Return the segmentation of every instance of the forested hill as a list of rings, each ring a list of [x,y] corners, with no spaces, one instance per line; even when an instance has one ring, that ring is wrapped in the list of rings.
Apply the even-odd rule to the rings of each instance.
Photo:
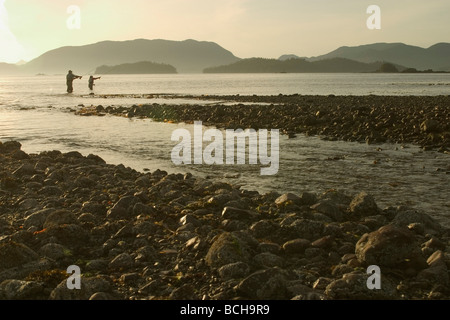
[[[305,59],[295,58],[282,61],[283,60],[259,58],[249,58],[227,65],[209,68],[204,69],[204,73],[349,73],[372,72],[378,71],[383,62],[364,63],[342,58],[336,58],[310,62]],[[400,66],[396,67],[401,71],[406,68]]]
[[[113,66],[108,66],[104,65],[97,68],[95,74],[148,74],[173,74],[178,72],[175,67],[171,65],[144,61],[142,62],[122,64]]]

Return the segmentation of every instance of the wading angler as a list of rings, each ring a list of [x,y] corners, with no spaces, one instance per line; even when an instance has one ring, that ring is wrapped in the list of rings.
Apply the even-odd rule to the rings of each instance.
[[[225,130],[225,134],[220,130],[215,128],[204,131],[202,121],[194,122],[193,136],[193,144],[191,132],[186,129],[178,129],[173,132],[171,139],[179,142],[172,150],[171,156],[172,162],[176,165],[188,165],[192,164],[199,165],[203,164],[210,165],[232,165],[236,164],[241,165],[246,163],[247,158],[250,165],[261,165],[261,175],[273,175],[277,174],[279,167],[279,129],[273,129],[269,131],[265,129],[258,130],[250,129],[243,130],[241,129],[233,130],[229,129]],[[270,146],[270,155],[268,150]]]

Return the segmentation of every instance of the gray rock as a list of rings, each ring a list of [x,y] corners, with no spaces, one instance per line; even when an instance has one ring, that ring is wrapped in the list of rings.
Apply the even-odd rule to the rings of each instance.
[[[42,209],[42,207],[39,202],[36,199],[30,198],[22,200],[19,204],[19,208],[24,211],[33,209],[35,211],[41,209]]]
[[[331,274],[335,277],[339,277],[344,275],[345,274],[350,273],[355,270],[354,269],[354,268],[346,264],[338,264],[332,268],[332,270]]]
[[[313,210],[315,210],[331,218],[335,221],[342,221],[343,217],[343,214],[339,207],[331,200],[321,200],[320,202],[315,204],[310,207]]]
[[[106,260],[102,259],[95,259],[87,262],[85,267],[87,271],[98,271],[102,272],[106,270],[108,265],[108,263]]]
[[[7,269],[3,271],[0,268],[0,283],[5,280],[14,279],[23,279],[32,273],[38,271],[43,271],[55,269],[55,265],[53,260],[45,259],[47,258],[41,258],[43,259],[38,259]]]
[[[365,192],[361,192],[353,198],[349,206],[350,212],[358,218],[363,217],[378,215],[380,211],[373,197]]]
[[[359,261],[369,265],[377,265],[381,267],[387,267],[404,269],[411,268],[418,271],[426,267],[426,262],[421,253],[420,247],[415,238],[413,233],[406,228],[396,227],[392,225],[387,225],[371,233],[364,234],[356,244],[355,253]]]
[[[287,254],[302,254],[304,253],[306,249],[310,247],[311,243],[309,240],[305,239],[293,239],[295,240],[286,241],[288,242],[284,243],[282,247]]]
[[[18,151],[13,151],[12,154],[12,158],[13,158],[17,160],[23,160],[28,159],[31,157],[28,154],[21,150],[16,150]]]
[[[428,241],[423,244],[424,247],[426,247],[439,250],[445,250],[446,246],[446,244],[436,237],[434,236],[432,236]]]
[[[263,238],[273,234],[277,229],[277,225],[273,222],[268,220],[260,220],[250,226],[250,230],[251,230],[253,235],[257,238]]]
[[[317,290],[309,287],[303,284],[301,280],[293,280],[295,281],[290,281],[287,287],[290,296],[294,296],[291,300],[324,300],[327,298],[324,294]]]
[[[285,206],[289,204],[301,204],[301,198],[298,196],[292,193],[286,193],[282,195],[275,200],[275,204],[279,206]]]
[[[140,201],[133,206],[133,215],[136,216],[143,214],[146,215],[150,215],[155,213],[156,211],[153,207],[143,204]]]
[[[311,246],[315,248],[319,248],[328,249],[332,247],[334,243],[334,237],[329,235],[327,235],[312,242],[311,245]]]
[[[221,278],[225,280],[236,279],[242,278],[247,276],[250,272],[250,268],[246,263],[242,262],[238,262],[229,264],[223,266],[218,269],[218,272]]]
[[[319,277],[313,284],[313,289],[321,290],[325,290],[328,285],[334,281],[332,278],[323,277]]]
[[[156,280],[152,280],[146,284],[139,288],[138,292],[141,294],[152,295],[156,295],[161,289],[161,288],[165,286],[165,283],[160,279],[154,279]]]
[[[296,237],[305,239],[310,240],[314,240],[322,236],[324,228],[324,223],[307,219],[297,219],[289,225],[286,231],[293,233]]]
[[[315,258],[319,257],[319,259],[324,252],[323,250],[319,248],[315,248],[311,247],[312,248],[306,248],[305,251],[305,257],[310,258]]]
[[[256,249],[258,242],[250,236],[242,232],[234,232],[230,233],[226,232],[219,235],[210,248],[205,258],[208,265],[213,268],[219,268],[224,265],[237,262],[249,263]]]
[[[39,190],[39,194],[49,196],[60,196],[64,193],[63,192],[60,187],[56,186],[44,186],[43,188]]]
[[[34,165],[30,163],[26,163],[24,164],[14,171],[13,170],[13,175],[20,177],[24,176],[25,175],[33,175],[35,172]]]
[[[300,204],[307,205],[312,205],[316,203],[317,201],[317,197],[315,194],[308,192],[303,192],[300,196]]]
[[[150,187],[152,183],[151,182],[150,178],[146,175],[140,176],[142,177],[137,178],[135,182],[137,186],[141,187],[146,188]]]
[[[255,255],[253,258],[253,262],[257,265],[263,268],[267,268],[278,267],[282,268],[283,267],[285,263],[284,259],[277,255],[269,252],[265,252]]]
[[[242,199],[228,201],[224,206],[227,207],[231,207],[244,210],[249,210],[249,205],[246,200],[246,198],[242,198]]]
[[[417,280],[422,281],[427,281],[433,284],[440,284],[445,286],[449,286],[449,276],[447,264],[445,260],[445,254],[440,250],[436,251],[428,258],[427,263],[429,267],[421,271],[417,276]]]
[[[43,187],[42,183],[36,182],[30,182],[26,184],[26,188],[29,189],[34,190],[38,190],[42,188]]]
[[[180,287],[173,290],[169,296],[170,301],[171,300],[190,300],[194,301],[196,300],[200,300],[200,299],[196,293],[196,292],[195,288],[191,285],[189,284],[185,284]]]
[[[180,218],[180,221],[179,221],[181,225],[185,225],[190,223],[197,227],[201,225],[201,222],[196,218],[194,214],[187,214]]]
[[[106,209],[104,205],[102,204],[90,201],[88,201],[83,203],[81,208],[81,212],[86,213],[90,213],[94,215],[103,216],[105,215],[107,210]]]
[[[132,196],[124,196],[116,202],[112,208],[107,211],[107,216],[108,218],[119,219],[125,219],[130,217],[133,213],[134,206],[137,202],[141,201],[136,197]]]
[[[79,223],[95,223],[97,219],[92,213],[83,213],[78,216],[77,221]]]
[[[240,282],[235,288],[236,291],[244,296],[244,298],[262,300],[282,300],[290,298],[287,288],[288,281],[290,277],[289,273],[285,270],[276,267],[258,271],[250,275]]]
[[[423,132],[427,133],[440,132],[441,130],[440,126],[438,121],[432,119],[428,119],[426,120],[420,124],[420,128]]]
[[[90,241],[90,236],[88,232],[83,228],[78,225],[74,224],[62,224],[64,225],[52,226],[45,230],[45,232],[39,235],[39,238],[46,239],[53,237],[55,238],[57,242],[71,249],[82,247],[86,246]]]
[[[419,223],[425,228],[424,232],[432,234],[438,234],[442,233],[443,229],[441,225],[434,219],[428,215],[424,213],[405,207],[397,207],[397,213],[391,223],[396,226],[407,227],[414,223]]]
[[[131,272],[133,273],[126,273],[121,275],[119,279],[122,283],[127,283],[134,282],[140,278],[139,274],[135,272]]]
[[[66,224],[76,224],[76,219],[75,215],[71,212],[66,210],[55,210],[57,211],[53,211],[48,214],[43,225],[44,228],[48,228]]]
[[[214,196],[209,199],[208,199],[207,203],[213,206],[223,207],[226,203],[234,199],[234,196],[229,193],[225,193],[221,194],[215,195]]]
[[[282,251],[282,247],[276,243],[266,242],[261,242],[258,247],[259,250],[258,251],[262,253],[267,252],[268,252],[279,255]]]
[[[146,262],[150,262],[155,261],[155,260],[157,256],[157,252],[152,246],[148,245],[146,246],[140,247],[140,248],[136,250],[136,256],[135,261]]]
[[[381,289],[369,289],[367,285],[368,276],[370,275],[358,272],[351,272],[343,275],[341,279],[336,280],[330,283],[325,289],[325,293],[330,299],[341,300],[394,300],[399,298],[399,294],[397,293],[395,284],[391,282],[388,278],[384,277],[381,278]]]
[[[43,229],[43,226],[45,222],[47,217],[50,213],[54,211],[54,209],[42,209],[27,216],[24,221],[24,229],[28,229],[31,227],[35,227],[39,230]]]
[[[39,258],[38,254],[31,249],[27,246],[23,244],[10,241],[5,243],[0,244],[0,271],[6,269],[20,266],[27,263]]]
[[[256,218],[257,214],[251,211],[230,207],[225,207],[222,212],[222,218],[225,219],[231,219],[242,220]]]
[[[128,224],[118,230],[111,238],[114,239],[119,239],[123,238],[134,237],[135,235],[135,230],[132,225]]]
[[[109,264],[109,268],[114,269],[127,269],[133,266],[134,262],[134,261],[130,254],[126,253],[122,253],[118,255],[113,259],[111,261]]]
[[[0,152],[2,153],[10,153],[21,149],[21,143],[17,141],[7,141],[0,145]]]
[[[32,281],[27,281],[11,279],[12,280],[6,280],[0,283],[0,299],[7,300],[36,300],[43,299],[44,284],[40,282]]]
[[[81,290],[75,289],[72,290],[67,288],[67,280],[62,281],[50,294],[49,300],[89,300],[95,293],[100,292],[109,292],[111,288],[110,283],[105,279],[99,276],[97,277],[81,277]]]
[[[351,197],[344,193],[334,189],[331,189],[322,194],[319,198],[319,200],[329,200],[333,203],[337,205],[340,205],[344,207],[347,207],[350,203],[352,199]]]
[[[71,255],[71,251],[65,247],[59,244],[55,243],[48,243],[41,247],[38,251],[41,257],[47,257],[56,260],[62,259]]]

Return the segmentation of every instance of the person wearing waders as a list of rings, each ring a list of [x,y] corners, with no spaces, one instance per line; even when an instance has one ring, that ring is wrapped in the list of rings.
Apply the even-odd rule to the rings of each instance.
[[[82,76],[80,76],[73,74],[72,70],[69,70],[67,75],[66,77],[67,91],[68,93],[72,93],[73,91],[73,80],[78,79],[82,79]]]
[[[101,79],[101,77],[98,77],[96,78],[91,75],[89,79],[89,82],[88,86],[91,91],[92,91],[95,84],[94,83],[95,80]]]

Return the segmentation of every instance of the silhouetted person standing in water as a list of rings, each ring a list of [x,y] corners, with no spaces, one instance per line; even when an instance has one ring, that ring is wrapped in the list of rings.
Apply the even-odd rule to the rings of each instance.
[[[94,84],[95,86],[94,81],[95,80],[101,79],[101,77],[98,77],[96,78],[91,75],[89,79],[89,88],[92,92],[93,88]]]
[[[77,79],[81,79],[82,77],[83,76],[78,76],[73,74],[71,70],[70,69],[66,77],[67,88],[67,92],[70,93],[74,92],[73,91],[73,80]]]

